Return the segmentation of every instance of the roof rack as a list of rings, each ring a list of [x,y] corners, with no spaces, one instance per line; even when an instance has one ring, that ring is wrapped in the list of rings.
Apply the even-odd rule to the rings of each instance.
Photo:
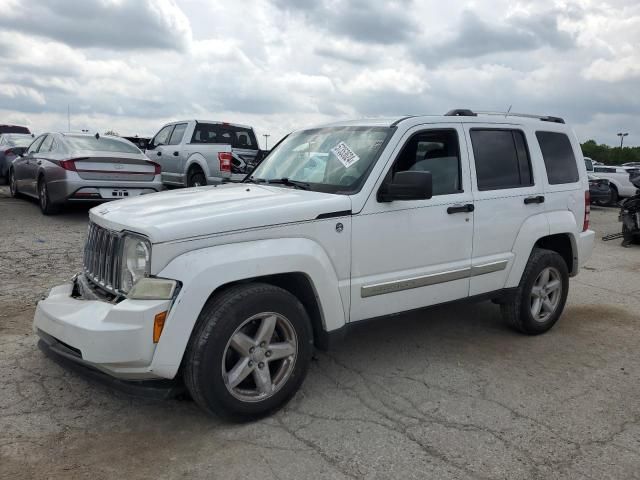
[[[445,116],[477,116],[478,114],[485,115],[490,115],[503,116],[506,118],[510,116],[537,119],[543,121],[563,124],[565,123],[564,118],[552,116],[542,116],[538,115],[507,112],[478,111],[475,112],[468,109],[455,109],[446,113]]]

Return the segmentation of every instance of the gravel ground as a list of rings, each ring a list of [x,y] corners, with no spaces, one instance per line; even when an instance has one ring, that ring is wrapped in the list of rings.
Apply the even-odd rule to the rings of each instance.
[[[35,303],[51,287],[66,280],[79,269],[88,209],[78,208],[50,218],[42,216],[34,202],[10,199],[6,187],[0,187],[0,479],[208,478],[295,479],[305,478],[528,479],[613,479],[640,478],[640,286],[640,247],[622,249],[618,241],[598,243],[591,262],[572,283],[568,305],[559,323],[548,335],[525,337],[502,326],[497,307],[489,303],[441,308],[397,317],[358,328],[336,352],[318,353],[302,390],[285,409],[265,420],[238,425],[207,417],[189,400],[154,401],[135,399],[91,383],[53,363],[39,352],[30,328]],[[599,236],[620,230],[615,209],[593,209],[592,220]]]

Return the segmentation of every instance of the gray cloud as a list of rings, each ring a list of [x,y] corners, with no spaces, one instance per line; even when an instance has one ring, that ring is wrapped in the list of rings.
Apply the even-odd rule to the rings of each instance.
[[[323,28],[331,32],[360,42],[369,43],[389,44],[400,43],[408,39],[418,31],[418,26],[411,15],[413,0],[395,0],[382,2],[363,0],[347,0],[326,2],[326,0],[272,0],[280,9],[304,15],[306,21],[315,26]]]
[[[97,47],[117,50],[140,49],[168,49],[181,50],[185,48],[190,39],[191,33],[188,21],[180,9],[170,0],[146,0],[142,1],[126,0],[115,2],[111,1],[71,0],[29,0],[0,10],[0,28],[18,31],[53,39],[75,47]]]
[[[488,22],[479,17],[477,13],[468,10],[463,13],[459,26],[455,29],[455,33],[450,39],[434,44],[430,37],[425,46],[419,46],[412,49],[416,60],[432,63],[439,63],[452,59],[481,57],[490,54],[533,50],[546,46],[561,50],[571,48],[576,44],[572,35],[558,29],[557,12],[550,11],[528,16],[517,16],[511,17],[501,22]]]

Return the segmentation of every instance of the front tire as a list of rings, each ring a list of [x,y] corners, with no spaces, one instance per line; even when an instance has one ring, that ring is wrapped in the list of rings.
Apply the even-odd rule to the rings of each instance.
[[[553,327],[562,313],[565,305],[569,287],[569,277],[567,265],[562,257],[557,252],[539,248],[534,248],[513,298],[501,305],[502,316],[509,325],[523,333],[533,335],[544,333]]]
[[[15,198],[19,198],[21,196],[18,190],[17,184],[14,171],[13,168],[9,170],[9,183],[10,193],[11,197]]]
[[[197,404],[207,412],[233,418],[256,418],[271,413],[284,405],[298,390],[307,373],[313,350],[313,337],[310,320],[304,308],[298,299],[286,290],[267,284],[245,284],[232,287],[208,301],[201,313],[186,352],[183,371],[186,387]]]

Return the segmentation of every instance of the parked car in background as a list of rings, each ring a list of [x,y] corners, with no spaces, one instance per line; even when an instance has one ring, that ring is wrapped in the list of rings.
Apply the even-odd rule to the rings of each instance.
[[[632,167],[636,168],[640,167],[640,162],[630,162],[622,164],[623,167]]]
[[[151,139],[150,137],[140,137],[136,135],[134,136],[124,136],[120,137],[123,138],[129,141],[135,145],[141,150],[144,151],[148,146]]]
[[[4,133],[0,135],[0,182],[4,182],[7,180],[8,176],[9,167],[14,159],[26,150],[26,149],[34,139],[34,134],[14,133]]]
[[[589,227],[589,188],[578,140],[562,119],[554,117],[529,118],[482,115],[466,110],[442,116],[402,117],[341,122],[295,132],[279,143],[243,183],[139,197],[92,209],[82,272],[38,303],[33,323],[42,348],[126,382],[165,379],[183,380],[193,399],[207,412],[242,417],[265,415],[283,405],[300,387],[311,362],[314,346],[325,348],[341,338],[351,324],[385,315],[394,326],[394,314],[448,302],[490,299],[499,305],[505,321],[524,334],[539,335],[551,329],[563,313],[570,280],[591,256],[595,234]],[[505,347],[519,342],[502,334]]]
[[[591,174],[588,174],[589,187],[591,202],[601,206],[608,205],[611,201],[611,190],[609,180],[602,178],[596,176]]]
[[[195,120],[186,120],[166,124],[152,139],[146,150],[146,154],[162,166],[162,182],[168,185],[193,187],[211,184],[218,184],[233,180],[240,180],[252,169],[257,157],[259,149],[254,131],[250,126],[222,122]]]
[[[160,177],[160,165],[149,160],[139,149],[129,142],[117,137],[70,133],[46,133],[39,136],[32,142],[24,153],[13,161],[9,171],[10,193],[15,197],[22,194],[38,199],[43,214],[54,214],[66,202],[82,201],[101,202],[131,197],[158,191],[163,188]]]
[[[601,165],[596,164],[588,157],[584,157],[585,166],[588,172],[596,175],[601,178],[609,180],[611,192],[611,198],[610,203],[616,204],[619,199],[634,196],[637,188],[630,182],[629,177],[630,171],[634,167],[614,166]]]
[[[20,126],[16,125],[0,124],[0,134],[10,133],[31,134],[31,132],[28,127]]]

